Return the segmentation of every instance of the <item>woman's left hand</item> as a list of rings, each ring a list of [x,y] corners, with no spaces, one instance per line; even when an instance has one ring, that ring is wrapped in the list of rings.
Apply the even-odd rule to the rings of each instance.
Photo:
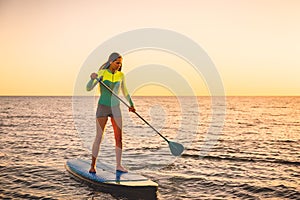
[[[131,106],[129,109],[129,112],[135,112],[136,111],[134,107],[135,106]]]

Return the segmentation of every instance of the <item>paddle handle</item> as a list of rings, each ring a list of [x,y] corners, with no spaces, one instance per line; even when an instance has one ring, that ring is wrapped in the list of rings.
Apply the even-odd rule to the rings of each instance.
[[[109,88],[101,79],[102,78],[98,79],[100,78],[96,78],[97,81],[108,90],[117,98],[125,105],[129,108],[131,108],[131,106],[126,102],[122,99]],[[157,130],[149,123],[140,115],[136,112],[134,112],[136,115],[150,127],[159,135],[166,141],[169,143],[169,140],[165,137]]]

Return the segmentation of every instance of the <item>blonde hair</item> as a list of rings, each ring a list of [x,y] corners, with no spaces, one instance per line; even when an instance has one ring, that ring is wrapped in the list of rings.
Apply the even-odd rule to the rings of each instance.
[[[121,58],[123,57],[118,53],[114,52],[111,54],[110,55],[107,62],[106,62],[100,66],[99,70],[106,69],[108,69],[110,65],[110,63],[115,61],[116,59]],[[121,71],[122,65],[121,66],[119,69],[119,71]]]

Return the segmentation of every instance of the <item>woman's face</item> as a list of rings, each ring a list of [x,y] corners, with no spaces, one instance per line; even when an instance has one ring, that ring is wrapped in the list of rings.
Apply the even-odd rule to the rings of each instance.
[[[115,71],[117,71],[122,65],[122,58],[118,58],[110,64],[111,69]]]

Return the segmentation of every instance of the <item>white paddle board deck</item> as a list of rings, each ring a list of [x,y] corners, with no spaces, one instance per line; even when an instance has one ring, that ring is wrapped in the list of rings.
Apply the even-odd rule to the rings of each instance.
[[[90,160],[76,159],[71,159],[66,162],[65,166],[68,172],[72,174],[74,177],[86,182],[90,184],[91,186],[96,187],[105,192],[116,192],[122,195],[124,194],[131,193],[143,195],[151,195],[148,193],[153,193],[156,197],[156,193],[158,186],[158,184],[141,175],[132,172],[124,173],[115,170],[115,167],[110,165],[99,162],[97,162],[96,167],[96,173],[89,173],[90,166],[91,162]]]

